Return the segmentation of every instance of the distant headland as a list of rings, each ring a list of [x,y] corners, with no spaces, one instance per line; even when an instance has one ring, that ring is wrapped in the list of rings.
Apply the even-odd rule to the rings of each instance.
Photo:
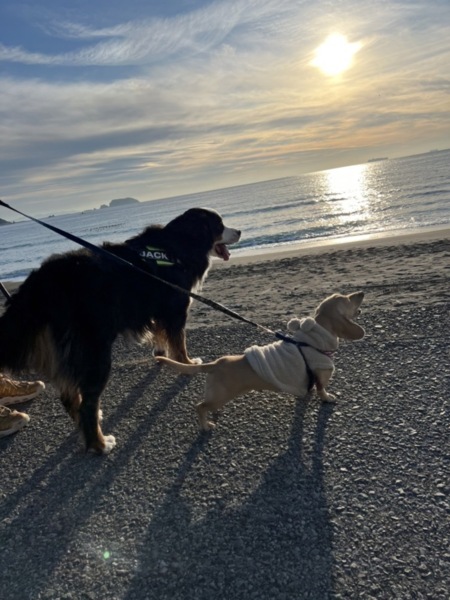
[[[104,204],[99,207],[100,209],[111,208],[134,205],[140,203],[140,201],[134,198],[130,197],[126,197],[124,198],[120,198],[111,200],[108,204]],[[14,221],[8,221],[0,218],[0,226],[14,224]],[[100,210],[96,208],[88,209],[81,212],[81,214],[85,214],[93,211]],[[47,219],[55,217],[57,215],[51,214],[46,217]]]
[[[109,205],[104,204],[100,206],[101,209],[108,208],[112,208],[120,206],[124,206],[134,204],[140,203],[140,201],[134,198],[130,197],[126,197],[124,198],[114,199],[110,201]]]

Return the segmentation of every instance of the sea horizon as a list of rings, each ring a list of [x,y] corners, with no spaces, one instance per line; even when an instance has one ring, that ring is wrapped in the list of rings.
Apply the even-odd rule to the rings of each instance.
[[[182,212],[194,206],[206,206],[216,210],[222,215],[226,224],[243,231],[240,243],[231,249],[234,256],[246,256],[310,245],[338,245],[348,240],[354,241],[363,237],[386,237],[450,226],[450,150],[443,150],[407,157],[370,162],[302,175],[274,179],[160,200],[142,201],[129,205],[94,209],[51,217],[50,224],[97,245],[105,241],[120,242],[130,238],[151,224],[165,224]],[[21,281],[46,258],[52,254],[78,248],[75,244],[32,221],[22,219],[0,227],[0,250],[1,254],[0,277],[3,281]]]
[[[192,196],[197,196],[242,188],[255,185],[270,183],[292,178],[300,177],[333,171],[361,165],[371,164],[375,162],[393,160],[397,161],[428,156],[434,154],[450,152],[450,147],[443,149],[436,149],[414,154],[391,158],[392,157],[373,157],[361,163],[351,163],[341,166],[325,169],[310,171],[296,175],[295,174],[267,179],[257,180],[251,182],[216,188],[212,188],[184,194],[171,195],[155,198],[148,200],[140,200],[130,196],[133,199],[142,204],[154,202],[161,202],[172,201]],[[83,214],[99,210],[104,210],[110,208],[115,208],[108,205],[101,205],[97,207],[87,208],[80,210],[56,212],[49,214],[44,214],[29,215],[41,220],[63,216],[69,216]],[[19,215],[17,219],[10,221],[7,219],[0,219],[0,227],[2,220],[6,220],[10,224],[19,223],[28,219]],[[113,202],[116,198],[112,198],[109,202]]]

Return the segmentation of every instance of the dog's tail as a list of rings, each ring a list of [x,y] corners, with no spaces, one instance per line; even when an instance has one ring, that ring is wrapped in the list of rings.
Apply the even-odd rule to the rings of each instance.
[[[15,311],[10,308],[5,314],[0,317],[0,371],[4,370],[19,371],[27,368],[31,349],[34,347],[34,333],[31,328],[27,330],[26,325],[28,320],[25,314],[21,317]]]
[[[39,299],[32,296],[31,303],[26,281],[6,304],[5,310],[0,317],[0,371],[6,371],[19,372],[23,370],[30,371],[39,371],[43,374],[52,371],[46,368],[54,354],[54,344],[43,316],[40,310],[34,310],[35,305],[39,303]]]
[[[178,362],[163,356],[157,356],[156,361],[160,364],[166,365],[173,370],[181,374],[192,375],[200,373],[208,373],[213,371],[216,366],[216,362],[201,364],[187,364]]]

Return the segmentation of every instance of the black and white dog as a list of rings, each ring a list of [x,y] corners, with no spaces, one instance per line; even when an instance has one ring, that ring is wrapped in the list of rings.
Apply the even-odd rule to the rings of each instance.
[[[99,420],[100,396],[109,378],[113,342],[120,333],[140,339],[152,338],[156,355],[166,355],[182,363],[191,363],[186,350],[185,327],[190,301],[189,296],[123,264],[83,249],[49,257],[38,270],[33,271],[8,302],[5,313],[0,318],[0,370],[39,372],[59,389],[62,404],[84,434],[87,449],[100,453],[109,453],[116,443],[113,435],[103,436]],[[123,243],[104,243],[103,248],[133,264],[189,291],[200,285],[209,268],[211,256],[229,260],[228,244],[236,243],[240,237],[240,231],[226,227],[217,212],[193,207],[164,226],[150,226],[141,233]]]

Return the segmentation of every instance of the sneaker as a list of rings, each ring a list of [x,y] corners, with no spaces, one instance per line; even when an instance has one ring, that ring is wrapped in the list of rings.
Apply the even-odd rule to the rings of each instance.
[[[13,434],[21,429],[29,423],[30,418],[27,414],[16,411],[0,405],[0,438]]]
[[[0,375],[0,405],[8,405],[20,403],[35,397],[45,389],[45,384],[41,381],[34,381],[30,382],[24,381],[16,381],[9,378],[4,375]]]

